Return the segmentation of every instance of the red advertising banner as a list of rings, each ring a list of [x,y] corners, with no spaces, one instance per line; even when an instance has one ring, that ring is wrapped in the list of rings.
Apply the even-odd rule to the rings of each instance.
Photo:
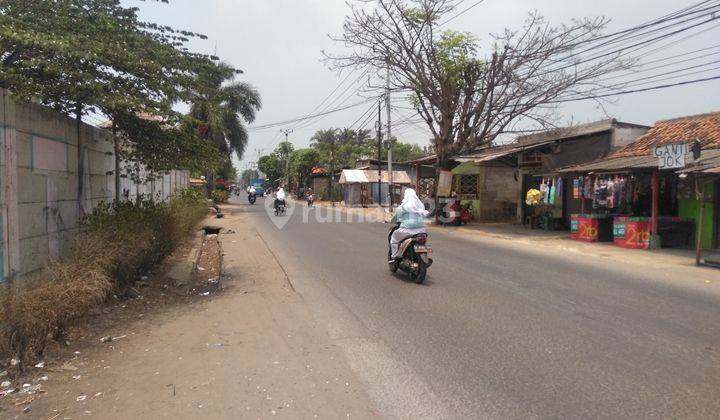
[[[627,217],[615,217],[613,225],[613,241],[615,245],[623,248],[636,249],[649,249],[651,231],[650,222],[647,218]]]
[[[597,218],[584,217],[581,215],[571,215],[571,239],[590,242],[595,242],[599,241],[599,219]]]

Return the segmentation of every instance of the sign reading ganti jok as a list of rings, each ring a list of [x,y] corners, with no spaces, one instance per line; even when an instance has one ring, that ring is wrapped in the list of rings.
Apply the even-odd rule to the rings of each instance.
[[[687,144],[683,143],[679,143],[677,144],[671,144],[659,146],[653,148],[653,154],[658,160],[658,169],[673,169],[685,167],[686,163],[685,155],[690,152]]]

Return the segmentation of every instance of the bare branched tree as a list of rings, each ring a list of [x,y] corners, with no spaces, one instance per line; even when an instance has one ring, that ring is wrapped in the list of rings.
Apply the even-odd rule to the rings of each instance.
[[[588,44],[598,39],[608,20],[604,18],[589,18],[573,21],[570,25],[552,26],[536,13],[531,13],[522,29],[492,36],[494,41],[492,51],[484,55],[478,51],[478,41],[472,34],[442,29],[443,23],[459,4],[458,0],[378,0],[374,9],[367,0],[357,0],[346,18],[342,35],[332,38],[346,46],[348,52],[326,56],[335,69],[360,68],[374,70],[374,74],[382,74],[389,67],[391,88],[395,92],[406,92],[432,133],[439,171],[447,166],[451,157],[488,144],[520,121],[531,122],[537,127],[553,127],[557,117],[556,106],[564,99],[590,95],[602,87],[598,81],[600,76],[629,67],[629,63],[611,55],[587,61]]]

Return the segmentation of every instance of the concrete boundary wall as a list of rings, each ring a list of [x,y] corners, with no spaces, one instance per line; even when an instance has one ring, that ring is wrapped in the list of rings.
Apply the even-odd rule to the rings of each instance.
[[[158,179],[140,184],[121,176],[123,170],[117,171],[112,133],[83,123],[81,127],[81,143],[79,147],[75,120],[38,105],[14,102],[8,91],[0,90],[0,281],[40,269],[52,260],[68,255],[78,228],[78,223],[82,212],[91,212],[99,203],[114,201],[118,185],[121,199],[134,198],[142,194],[164,201],[178,190],[188,186],[189,175],[188,171],[170,171]],[[79,181],[79,162],[82,162],[83,176]]]

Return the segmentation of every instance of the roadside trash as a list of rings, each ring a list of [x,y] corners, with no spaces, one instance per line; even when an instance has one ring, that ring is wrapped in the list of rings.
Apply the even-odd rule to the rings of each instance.
[[[209,296],[210,294],[210,292],[205,292],[200,294],[202,296]]]
[[[74,354],[77,355],[81,354],[81,352],[79,351],[75,351]]]
[[[23,413],[29,413],[31,411],[31,407],[30,406],[27,406],[23,409]]]
[[[126,290],[125,295],[128,298],[135,299],[140,298],[141,295],[140,294],[137,290],[131,287]]]
[[[45,375],[43,376],[42,376],[37,380],[42,381],[47,381],[49,380],[49,376]]]
[[[210,283],[213,284],[219,283],[220,279],[219,276],[217,276],[212,278],[211,278],[207,280],[209,284]]]
[[[33,395],[39,392],[42,392],[42,385],[39,384],[32,386],[29,384],[24,384],[22,389],[17,390],[15,390],[21,394],[26,394]]]
[[[44,368],[45,366],[45,362],[40,362],[35,365],[36,368]]]
[[[96,398],[101,396],[104,394],[101,392],[96,392],[98,393],[94,394],[93,398]]]
[[[77,397],[76,396],[76,401],[78,402],[85,401],[87,397],[86,395],[81,395]]]
[[[13,384],[9,381],[2,381],[4,382],[0,383],[0,387],[4,388],[8,388]]]
[[[198,267],[199,272],[200,271],[204,271],[206,269],[202,267]]]
[[[79,380],[81,379],[81,375],[74,375],[72,378],[75,380]]]
[[[100,339],[101,342],[105,343],[114,341],[122,339],[127,337],[127,335],[122,335],[120,336],[113,337],[111,336],[105,336]]]
[[[77,367],[69,363],[66,363],[61,366],[61,368],[62,370],[73,371],[77,370]]]
[[[11,358],[11,363],[10,361],[11,366],[15,366],[19,364],[20,364],[20,360],[18,359],[13,358],[12,360]]]

